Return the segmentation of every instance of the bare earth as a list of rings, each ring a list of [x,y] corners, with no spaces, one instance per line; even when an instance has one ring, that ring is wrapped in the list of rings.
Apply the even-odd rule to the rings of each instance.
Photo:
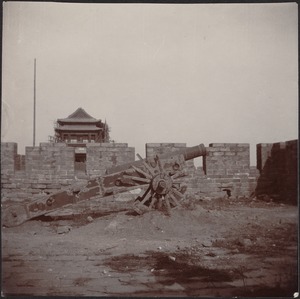
[[[228,199],[210,200],[203,200],[191,201],[183,208],[173,210],[170,217],[158,211],[147,213],[141,216],[127,211],[96,216],[85,210],[80,216],[66,217],[43,217],[13,228],[2,228],[2,295],[125,296],[260,296],[272,297],[277,296],[292,297],[298,290],[297,256],[298,218],[298,207],[249,199],[232,200]]]

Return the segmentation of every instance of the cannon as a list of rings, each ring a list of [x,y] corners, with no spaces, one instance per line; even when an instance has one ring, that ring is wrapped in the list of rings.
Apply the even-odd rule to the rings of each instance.
[[[79,188],[75,186],[47,195],[45,195],[28,203],[12,205],[3,211],[2,220],[2,225],[9,227],[17,226],[29,220],[39,216],[45,215],[61,208],[86,200],[97,197],[103,197],[112,195],[141,187],[145,192],[136,198],[131,208],[137,213],[141,214],[154,209],[163,210],[169,213],[171,209],[179,207],[184,199],[184,194],[186,190],[186,186],[182,183],[181,178],[185,176],[185,161],[207,154],[204,144],[199,145],[174,152],[143,159],[138,155],[139,160],[111,168],[107,170],[105,175],[90,179],[85,186]]]

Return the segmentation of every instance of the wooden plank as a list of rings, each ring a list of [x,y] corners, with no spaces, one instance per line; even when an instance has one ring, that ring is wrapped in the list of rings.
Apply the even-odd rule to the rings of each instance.
[[[126,179],[130,179],[132,180],[146,183],[150,183],[151,181],[150,179],[138,177],[126,175],[124,175],[122,176]]]

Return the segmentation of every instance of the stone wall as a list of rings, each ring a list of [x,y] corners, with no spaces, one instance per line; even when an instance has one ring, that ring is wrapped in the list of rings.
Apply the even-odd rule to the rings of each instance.
[[[75,149],[66,145],[65,143],[42,143],[37,147],[25,147],[26,154],[22,156],[17,154],[17,143],[1,143],[1,198],[3,202],[7,200],[16,201],[32,200],[40,195],[49,194],[67,188],[71,185],[77,184],[82,185],[87,182],[88,178],[91,177],[104,174],[106,168],[129,162],[134,160],[134,148],[128,148],[126,144],[111,143],[109,144],[87,144],[87,151],[86,174],[82,175],[82,172],[78,173],[74,170],[75,162]]]
[[[250,148],[249,144],[241,143],[212,143],[206,148],[207,154],[203,158],[203,172],[199,168],[191,181],[190,188],[191,192],[197,193],[203,196],[211,196],[216,197],[231,196],[235,197],[244,196],[249,196],[253,195],[256,186],[256,182],[258,173],[254,167],[250,168]]]
[[[297,199],[298,171],[298,160],[297,156],[298,146],[298,140],[292,140],[292,141],[273,143],[267,143],[257,144],[257,165],[260,172],[260,176],[257,183],[256,192],[257,195],[267,195],[275,199],[296,203]]]
[[[25,160],[26,156],[25,155],[21,155],[19,153],[16,157],[16,161],[15,168],[16,171],[24,171],[25,169]]]
[[[91,143],[87,145],[87,152],[86,169],[87,175],[91,177],[95,176],[99,176],[105,174],[106,169],[110,168],[114,166],[125,164],[131,162],[135,160],[135,148],[127,146],[129,145],[125,143]]]
[[[233,197],[262,195],[267,194],[275,199],[279,198],[284,201],[297,203],[298,169],[297,151],[298,147],[298,140],[270,144],[257,144],[257,167],[250,166],[249,144],[229,143],[211,143],[207,149],[207,155],[203,157],[203,167],[196,168],[192,160],[187,162],[188,176],[181,179],[188,187],[188,193],[206,197],[223,197],[229,195]],[[74,169],[75,157],[75,150],[63,143],[42,143],[37,147],[27,147],[25,157],[17,154],[17,143],[1,143],[1,195],[2,201],[8,200],[21,201],[26,199],[31,200],[40,194],[46,194],[58,191],[74,184],[84,184],[88,178],[103,175],[108,168],[134,161],[135,149],[124,143],[117,143],[87,144],[86,153],[86,171],[83,177],[79,177]],[[147,143],[146,148],[146,157],[177,151],[186,147],[186,143]]]
[[[206,148],[207,152],[203,159],[203,169],[204,173],[198,170],[191,181],[191,185],[189,189],[193,192],[203,196],[222,197],[226,196],[237,197],[244,196],[248,197],[254,195],[258,173],[254,167],[250,167],[250,148],[249,144],[241,143],[212,143]]]
[[[1,174],[14,174],[15,172],[16,165],[17,149],[17,143],[9,142],[5,143],[1,143]]]
[[[74,178],[74,167],[75,157],[74,159],[75,152],[74,148],[68,146],[64,143],[41,143],[39,147],[26,147],[25,163],[25,167],[26,175],[30,178],[41,179],[45,180],[62,179],[67,179]]]
[[[238,173],[243,174],[249,174],[250,170],[250,148],[249,144],[239,143],[211,143],[207,149],[207,155],[204,157],[203,164],[204,171],[207,176],[222,175],[233,175]]]
[[[147,143],[146,146],[146,157],[152,157],[157,154],[158,155],[162,155],[166,153],[175,152],[179,150],[182,150],[186,148],[186,143]]]
[[[146,157],[152,157],[156,155],[162,155],[168,153],[174,153],[178,151],[183,150],[186,148],[186,143],[147,143],[146,146]],[[186,166],[185,171],[191,172],[190,173],[195,171],[195,168],[193,160],[188,160],[190,161],[186,161]]]
[[[186,161],[189,176],[181,178],[182,182],[187,185],[189,194],[198,194],[199,196],[220,197],[227,196],[229,190],[231,196],[237,197],[240,196],[249,196],[253,194],[255,190],[258,173],[255,168],[250,168],[250,148],[249,144],[233,143],[211,143],[206,149],[207,153],[203,158],[203,168],[201,167],[195,168],[193,161]],[[186,147],[186,143],[151,143],[146,145],[146,156],[152,156],[155,154],[163,154],[169,152],[175,152]]]

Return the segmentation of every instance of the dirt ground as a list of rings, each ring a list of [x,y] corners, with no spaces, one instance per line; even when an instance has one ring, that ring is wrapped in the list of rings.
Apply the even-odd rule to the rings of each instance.
[[[190,199],[184,207],[174,210],[169,217],[158,211],[149,212],[143,215],[135,215],[131,210],[114,213],[96,214],[86,208],[80,215],[45,217],[29,221],[20,226],[12,228],[2,228],[2,295],[95,296],[203,296],[292,297],[298,290],[298,266],[297,261],[298,245],[298,207],[244,198],[240,199],[206,199],[197,200]]]

